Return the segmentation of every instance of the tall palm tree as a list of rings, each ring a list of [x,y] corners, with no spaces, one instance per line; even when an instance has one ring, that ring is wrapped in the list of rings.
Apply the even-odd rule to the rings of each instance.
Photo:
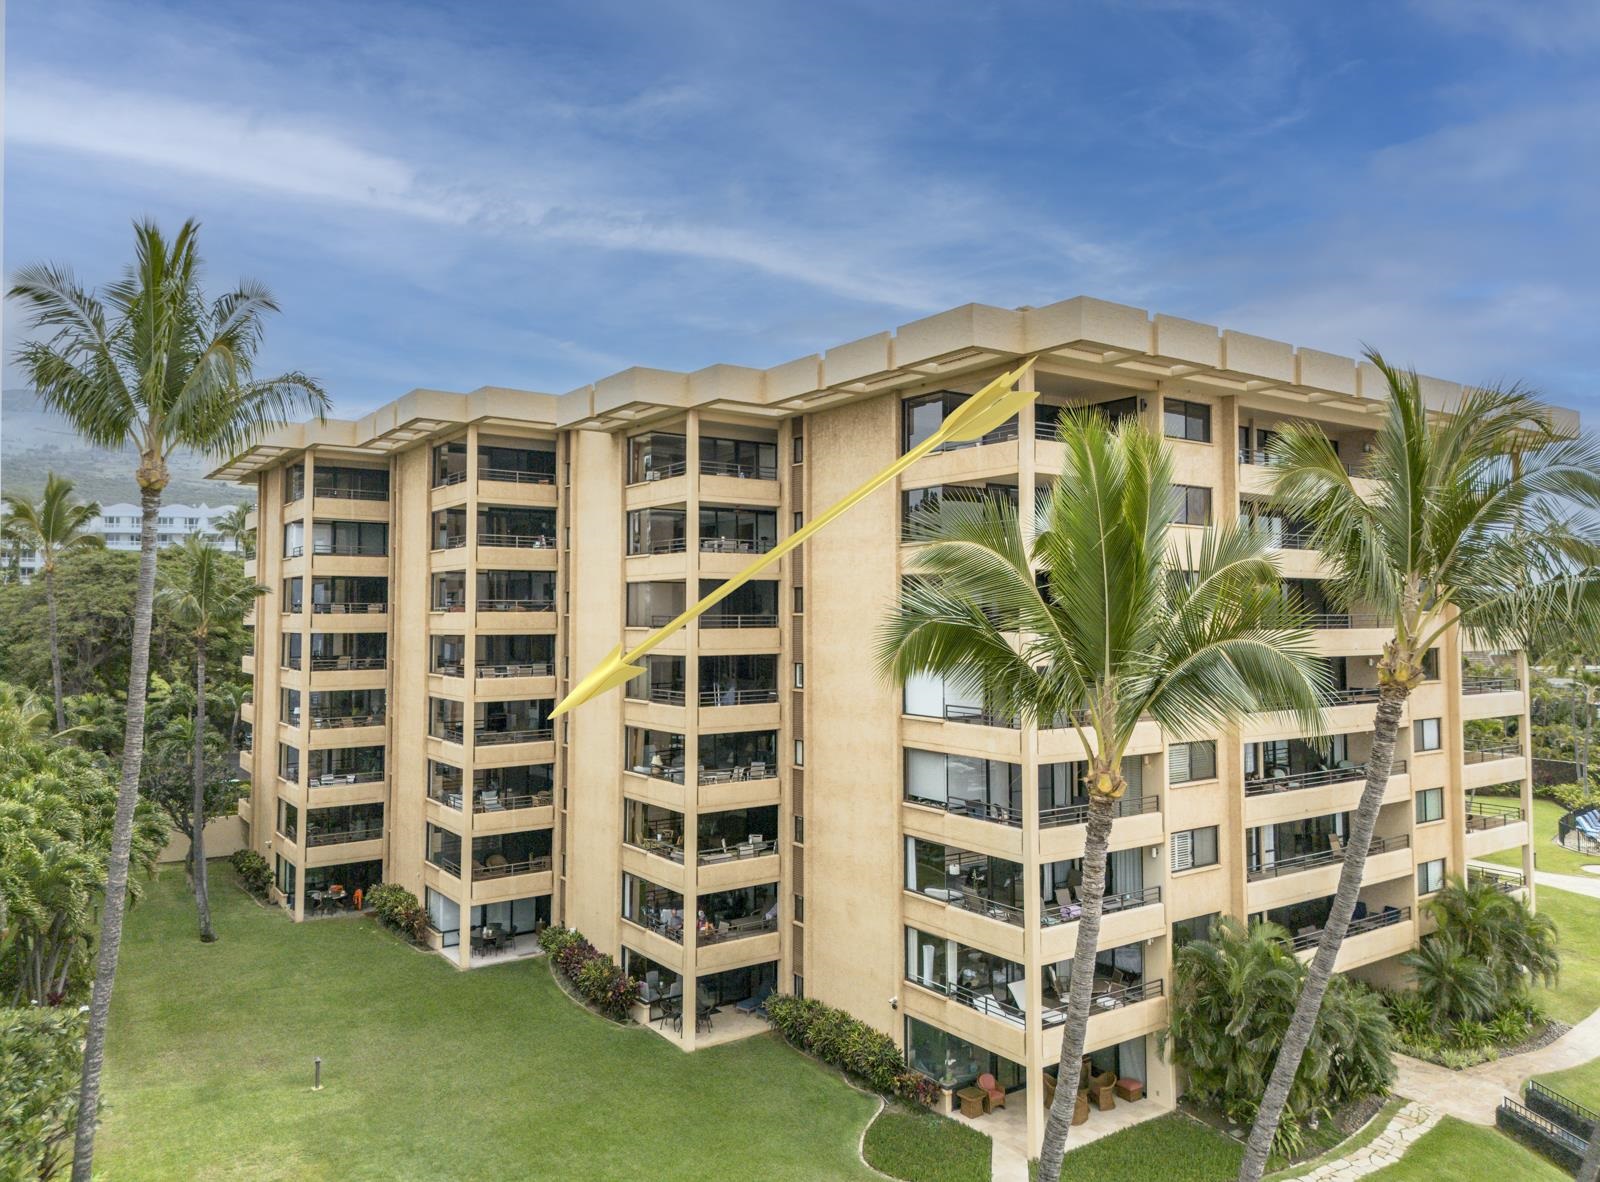
[[[1070,725],[1086,751],[1089,801],[1077,939],[1056,1099],[1047,1118],[1038,1178],[1057,1180],[1076,1094],[1103,903],[1107,845],[1117,801],[1126,790],[1121,764],[1140,719],[1152,716],[1171,734],[1202,734],[1262,709],[1291,710],[1312,729],[1320,726],[1319,696],[1327,671],[1312,653],[1311,636],[1281,592],[1279,575],[1262,534],[1229,526],[1208,532],[1199,546],[1181,555],[1169,543],[1176,502],[1170,457],[1159,439],[1132,422],[1113,429],[1096,413],[1068,416],[1059,431],[1067,453],[1065,469],[1037,510],[1034,528],[1027,532],[1009,503],[950,502],[913,523],[913,538],[928,543],[917,550],[902,601],[883,629],[878,654],[881,666],[895,679],[930,672],[981,693],[990,708],[1042,726]]]
[[[135,224],[135,260],[122,277],[97,292],[82,286],[69,270],[44,263],[20,268],[9,294],[25,307],[29,327],[41,334],[17,348],[14,358],[44,404],[64,416],[87,442],[102,447],[132,446],[142,511],[141,545],[118,801],[85,1050],[72,1182],[90,1182],[106,1030],[125,913],[134,818],[143,749],[159,505],[169,480],[168,457],[180,445],[207,452],[236,453],[268,429],[306,412],[322,417],[329,401],[317,382],[296,371],[260,379],[253,370],[267,318],[278,307],[265,287],[248,280],[210,302],[202,291],[197,222],[188,220],[170,242],[150,220]]]
[[[248,605],[267,589],[244,578],[242,567],[211,540],[191,534],[180,546],[172,565],[161,570],[155,599],[176,625],[188,631],[195,644],[195,691],[192,723],[193,741],[193,803],[190,857],[201,941],[212,942],[216,939],[209,909],[207,868],[204,849],[205,808],[208,770],[205,759],[207,712],[207,642],[214,627],[241,620]]]
[[[246,558],[254,558],[256,533],[256,529],[248,524],[248,515],[253,507],[245,504],[234,505],[226,514],[216,520],[216,529],[219,537],[232,543],[239,554]]]
[[[19,535],[39,552],[48,609],[49,642],[55,724],[58,732],[66,728],[62,680],[55,576],[60,559],[80,550],[103,547],[103,539],[86,531],[89,524],[99,513],[99,504],[76,501],[72,496],[73,482],[50,472],[42,497],[37,501],[19,494],[7,494],[4,499]]]
[[[1372,486],[1370,495],[1352,478],[1328,438],[1314,423],[1291,424],[1270,445],[1273,499],[1285,514],[1310,524],[1336,602],[1372,608],[1392,633],[1378,662],[1379,695],[1366,781],[1348,838],[1337,894],[1256,1118],[1239,1175],[1241,1182],[1259,1182],[1354,907],[1378,813],[1390,773],[1399,720],[1409,695],[1423,679],[1423,659],[1453,625],[1495,650],[1527,648],[1531,638],[1563,621],[1590,626],[1600,576],[1591,573],[1600,538],[1589,514],[1600,505],[1600,449],[1590,438],[1558,436],[1547,408],[1519,388],[1469,390],[1449,417],[1428,410],[1416,372],[1392,367],[1370,349],[1366,355],[1385,377],[1390,395],[1385,419],[1358,475]]]

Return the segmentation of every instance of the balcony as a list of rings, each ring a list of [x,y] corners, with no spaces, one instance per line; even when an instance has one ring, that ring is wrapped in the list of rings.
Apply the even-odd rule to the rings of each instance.
[[[779,621],[776,613],[743,613],[711,611],[700,617],[698,622],[701,628],[718,629],[777,628]],[[664,616],[655,621],[655,626],[660,626],[670,622],[674,617]]]
[[[1109,915],[1142,907],[1155,905],[1161,903],[1161,887],[1151,886],[1142,889],[1105,894],[1103,898],[1102,915]],[[1077,921],[1082,915],[1082,904],[1062,898],[1062,893],[1058,892],[1056,902],[1041,907],[1041,925],[1046,928]]]
[[[1247,877],[1251,883],[1305,872],[1344,862],[1345,851],[1342,841],[1338,847],[1278,860],[1268,865],[1254,865],[1249,867]],[[1410,834],[1402,834],[1390,837],[1373,836],[1368,853],[1369,858],[1383,853],[1407,849],[1410,845]]]
[[[553,675],[553,661],[531,661],[523,663],[480,665],[475,666],[477,679],[492,679],[526,677],[544,677]]]
[[[1521,686],[1520,679],[1509,676],[1464,676],[1462,680],[1462,693],[1467,694],[1482,694],[1520,692]]]
[[[1466,825],[1469,832],[1485,830],[1507,826],[1524,820],[1524,812],[1520,805],[1507,802],[1473,798],[1466,801]]]
[[[1403,923],[1411,919],[1412,909],[1409,905],[1397,907],[1391,905],[1352,920],[1346,929],[1344,940],[1366,933]],[[1295,952],[1307,951],[1315,948],[1321,941],[1325,928],[1309,928],[1296,933],[1290,941]],[[1365,909],[1358,905],[1358,911]]]
[[[549,855],[525,857],[519,860],[510,860],[498,852],[488,856],[481,866],[475,863],[473,870],[473,879],[477,881],[503,878],[521,874],[548,872],[552,869],[552,859]]]
[[[381,711],[374,713],[342,714],[310,714],[311,727],[318,730],[378,726],[383,726],[386,716]]]
[[[548,741],[553,738],[553,726],[520,729],[475,729],[474,734],[475,744],[482,746]]]
[[[1086,823],[1090,806],[1088,801],[1048,809],[1041,809],[1039,824],[1042,829]],[[1158,813],[1160,809],[1160,799],[1157,795],[1141,796],[1124,796],[1113,802],[1113,818],[1120,818]],[[1013,820],[1008,816],[1007,823],[1020,824],[1020,818]]]
[[[1510,894],[1521,890],[1526,884],[1525,877],[1521,872],[1480,865],[1470,865],[1467,871],[1467,879],[1469,883],[1486,883],[1493,886],[1498,892]]]
[[[473,799],[473,814],[481,814],[549,807],[553,806],[553,791],[548,789],[536,791],[516,791],[488,788],[480,788],[475,791]]]
[[[1343,765],[1300,773],[1291,773],[1280,767],[1271,778],[1246,779],[1244,790],[1247,797],[1302,790],[1355,781],[1364,781],[1367,776],[1367,764],[1347,762]],[[1407,774],[1407,762],[1402,759],[1393,759],[1390,772],[1391,777]]]
[[[1463,743],[1463,761],[1467,764],[1475,764],[1491,762],[1506,759],[1520,759],[1522,755],[1520,743],[1514,740],[1499,742],[1493,742],[1468,740]]]

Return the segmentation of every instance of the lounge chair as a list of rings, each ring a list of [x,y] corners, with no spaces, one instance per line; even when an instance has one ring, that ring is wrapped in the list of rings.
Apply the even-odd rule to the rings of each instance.
[[[763,1013],[766,1001],[773,991],[770,986],[763,986],[757,993],[738,1002],[735,1007],[736,1011],[740,1013],[753,1015],[759,1013]]]

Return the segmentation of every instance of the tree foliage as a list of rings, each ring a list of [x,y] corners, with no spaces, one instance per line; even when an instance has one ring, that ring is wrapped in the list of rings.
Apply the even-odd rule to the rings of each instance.
[[[58,1176],[67,1159],[67,1152],[76,1122],[78,1073],[81,1069],[83,1019],[74,1008],[0,1008],[0,1182],[45,1182]]]

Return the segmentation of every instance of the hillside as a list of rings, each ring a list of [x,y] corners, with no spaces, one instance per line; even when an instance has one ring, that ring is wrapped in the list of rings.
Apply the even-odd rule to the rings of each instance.
[[[103,503],[138,502],[138,490],[133,478],[134,462],[131,451],[118,452],[86,446],[61,418],[39,406],[29,389],[8,389],[0,393],[0,486],[7,492],[35,495],[42,489],[47,472],[54,471],[73,480],[77,495]],[[193,452],[180,451],[168,461],[173,477],[163,499],[169,503],[224,505],[254,501],[249,491],[236,485],[204,479],[214,464]]]

